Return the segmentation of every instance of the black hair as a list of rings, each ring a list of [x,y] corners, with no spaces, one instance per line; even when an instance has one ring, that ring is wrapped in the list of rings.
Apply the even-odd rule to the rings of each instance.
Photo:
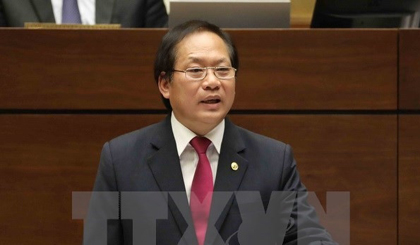
[[[157,52],[154,67],[154,76],[156,83],[158,83],[160,74],[165,71],[165,77],[171,81],[177,52],[176,47],[184,38],[193,33],[204,31],[208,31],[217,35],[224,41],[227,46],[232,67],[239,69],[239,61],[236,48],[228,34],[215,25],[202,20],[191,20],[177,26],[167,32],[163,38]],[[172,110],[169,100],[162,96],[163,103],[168,110]]]

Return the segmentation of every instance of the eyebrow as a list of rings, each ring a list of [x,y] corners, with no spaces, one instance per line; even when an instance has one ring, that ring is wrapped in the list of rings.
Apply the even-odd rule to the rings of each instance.
[[[193,56],[192,56],[188,57],[189,62],[190,61],[200,63],[198,62],[204,61],[202,60],[204,59]],[[230,61],[230,59],[222,58],[218,60],[217,59],[216,63],[220,63]]]

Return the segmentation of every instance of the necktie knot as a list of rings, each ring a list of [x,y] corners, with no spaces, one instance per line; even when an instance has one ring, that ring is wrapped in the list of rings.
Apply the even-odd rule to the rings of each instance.
[[[195,150],[196,150],[198,154],[205,154],[209,145],[210,145],[211,141],[208,139],[204,137],[195,136],[190,142],[190,143]]]

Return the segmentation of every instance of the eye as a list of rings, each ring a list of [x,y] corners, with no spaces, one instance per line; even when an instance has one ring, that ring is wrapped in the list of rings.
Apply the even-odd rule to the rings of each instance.
[[[188,68],[186,71],[189,73],[194,74],[198,74],[203,72],[204,70],[204,68],[201,68],[198,67],[194,68]]]
[[[219,74],[229,74],[229,73],[231,69],[230,67],[218,67],[214,70]]]

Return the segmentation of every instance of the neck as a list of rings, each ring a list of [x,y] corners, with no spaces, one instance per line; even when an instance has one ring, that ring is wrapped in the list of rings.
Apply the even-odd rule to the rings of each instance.
[[[200,125],[196,124],[188,125],[184,124],[185,126],[197,135],[200,136],[205,136],[207,134],[217,126],[219,124],[213,125],[206,125],[208,124]]]

